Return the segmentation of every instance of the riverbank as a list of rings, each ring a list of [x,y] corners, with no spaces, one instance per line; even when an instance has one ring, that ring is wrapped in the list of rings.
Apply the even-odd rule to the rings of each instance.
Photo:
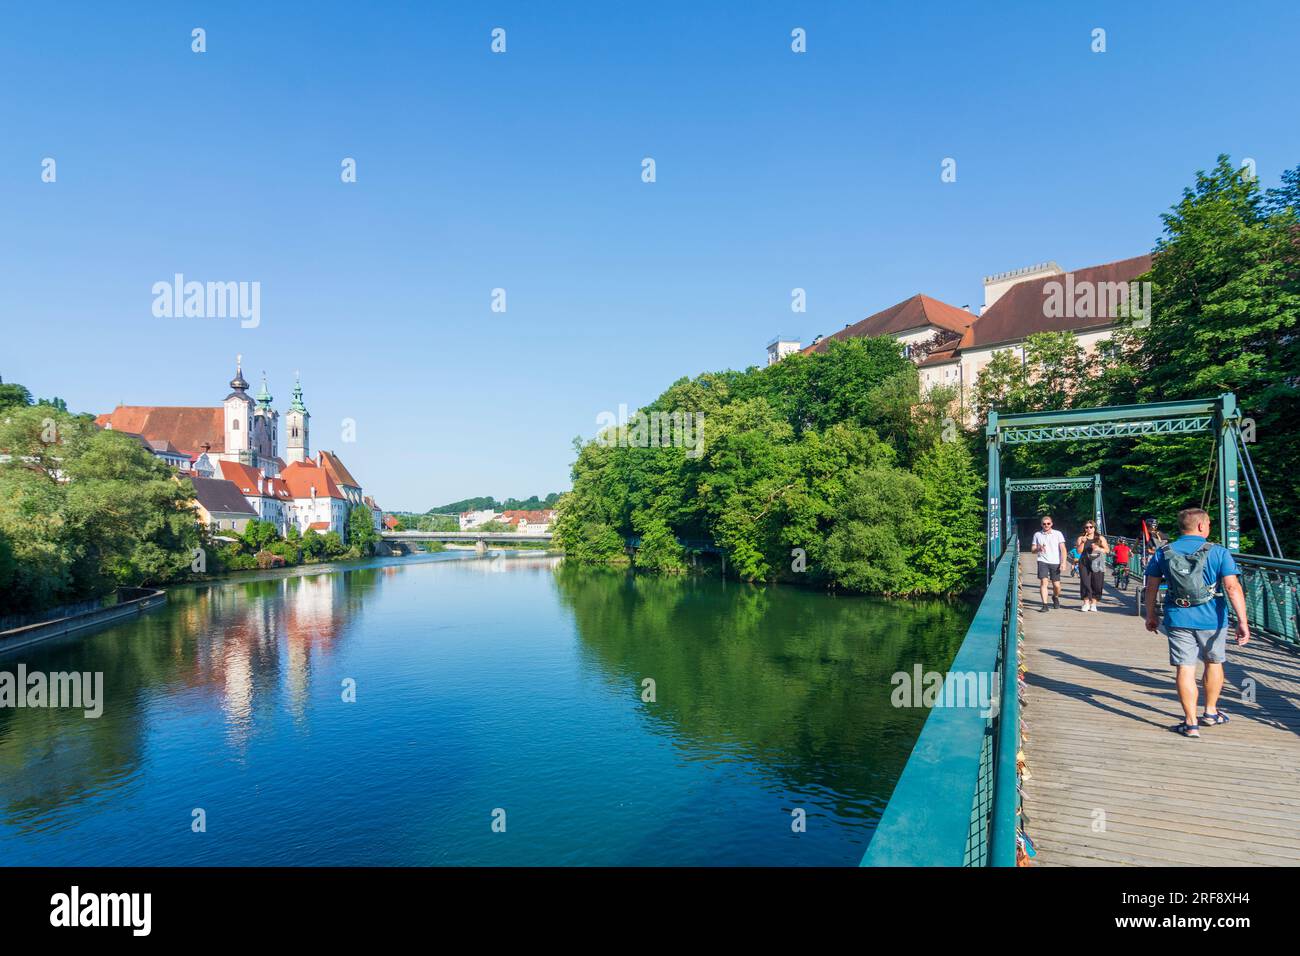
[[[149,609],[163,605],[167,599],[166,591],[159,589],[135,588],[120,588],[118,592],[118,600],[115,604],[107,605],[6,630],[0,632],[0,653],[12,651],[46,640],[121,621],[125,618],[138,615]]]

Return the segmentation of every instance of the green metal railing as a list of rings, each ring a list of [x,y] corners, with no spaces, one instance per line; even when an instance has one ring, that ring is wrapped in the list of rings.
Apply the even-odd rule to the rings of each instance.
[[[1300,648],[1300,561],[1236,553],[1234,559],[1237,565],[1246,603],[1248,619],[1253,632],[1293,648]],[[1126,541],[1132,551],[1128,564],[1135,591],[1140,596],[1144,581],[1144,572],[1139,541],[1116,535],[1110,538],[1111,542]]]
[[[1007,548],[996,564],[989,586],[945,679],[943,699],[931,711],[862,861],[863,866],[1015,866],[1019,823],[1017,756],[1019,745],[1018,644],[1018,554]],[[958,689],[969,688],[973,678],[992,691],[991,698],[971,700]]]
[[[1293,648],[1300,648],[1300,631],[1297,620],[1300,586],[1300,561],[1249,555],[1234,555],[1245,597],[1248,619],[1252,633],[1263,635]]]

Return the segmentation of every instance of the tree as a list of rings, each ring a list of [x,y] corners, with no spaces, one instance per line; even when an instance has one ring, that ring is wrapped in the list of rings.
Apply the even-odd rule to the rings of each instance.
[[[247,523],[246,527],[240,536],[245,549],[250,553],[255,554],[266,549],[279,538],[278,531],[274,523],[258,519],[253,519]]]
[[[342,556],[347,550],[341,536],[338,531],[331,530],[321,537],[323,544],[323,552],[325,557],[332,558],[336,558]]]
[[[7,540],[15,566],[0,601],[5,611],[24,612],[106,595],[117,586],[157,584],[186,577],[200,538],[188,483],[179,481],[170,468],[126,435],[96,428],[87,416],[71,416],[52,405],[12,405],[0,421],[0,445],[11,457],[0,466],[0,532]]]
[[[306,558],[315,561],[322,559],[326,553],[326,544],[324,539],[315,529],[309,528],[302,537],[302,551]]]
[[[359,505],[351,508],[346,526],[349,547],[360,556],[368,556],[373,553],[375,544],[380,540],[380,536],[374,529],[372,514],[368,507]]]
[[[827,538],[824,558],[827,571],[838,585],[851,590],[888,595],[907,595],[923,591],[913,559],[922,540],[920,510],[926,494],[925,484],[915,476],[896,468],[872,468],[854,478],[839,505],[840,516]]]
[[[26,406],[32,404],[32,395],[24,386],[14,383],[6,383],[0,382],[0,409],[18,406]]]
[[[924,485],[924,495],[919,508],[919,547],[915,548],[913,556],[918,590],[928,593],[957,593],[971,590],[979,581],[984,558],[986,541],[982,511],[981,479],[967,445],[960,441],[938,442],[920,457],[915,473]]]
[[[646,516],[637,522],[641,537],[640,546],[635,553],[635,564],[638,569],[672,573],[685,571],[684,551],[677,541],[672,531],[662,519]]]

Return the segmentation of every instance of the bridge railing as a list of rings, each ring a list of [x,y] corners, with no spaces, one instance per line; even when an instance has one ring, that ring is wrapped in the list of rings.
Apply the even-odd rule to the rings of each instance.
[[[1294,648],[1300,647],[1300,561],[1246,554],[1235,554],[1234,559],[1237,565],[1246,603],[1248,619],[1253,632]],[[1124,540],[1133,549],[1129,564],[1130,574],[1140,588],[1144,576],[1139,541],[1112,535],[1111,541]]]
[[[1259,633],[1294,648],[1300,648],[1300,628],[1297,621],[1300,586],[1300,561],[1265,557],[1254,555],[1233,555],[1238,566],[1252,633]]]
[[[1019,826],[1019,785],[1016,757],[1019,750],[1018,627],[1018,553],[1008,547],[999,559],[986,592],[944,680],[943,696],[932,709],[862,860],[863,866],[1015,866]],[[992,693],[969,694],[972,682]]]

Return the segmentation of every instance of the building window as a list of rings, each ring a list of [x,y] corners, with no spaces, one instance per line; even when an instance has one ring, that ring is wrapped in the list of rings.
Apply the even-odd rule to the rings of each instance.
[[[234,419],[232,422],[232,430],[239,430],[240,424],[238,419]]]

